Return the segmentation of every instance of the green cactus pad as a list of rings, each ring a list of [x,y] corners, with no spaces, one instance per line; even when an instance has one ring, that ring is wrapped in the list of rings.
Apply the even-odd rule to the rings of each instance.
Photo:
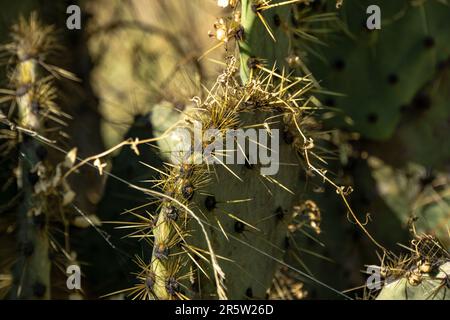
[[[450,30],[450,7],[438,1],[426,1],[414,6],[411,1],[380,1],[359,0],[346,2],[339,12],[345,30],[336,34],[325,42],[329,45],[320,51],[325,58],[326,63],[318,59],[311,58],[310,67],[316,78],[323,80],[322,85],[327,89],[344,95],[325,98],[326,104],[340,108],[354,120],[354,128],[366,137],[380,140],[389,138],[393,133],[400,120],[402,108],[411,103],[419,89],[432,79],[439,64],[450,56],[450,34],[444,30]],[[366,12],[368,5],[378,5],[381,10],[381,30],[367,30],[366,21],[369,16]]]
[[[227,259],[219,261],[224,272],[228,298],[233,299],[249,299],[253,298],[264,299],[268,288],[270,288],[274,274],[285,253],[285,241],[288,225],[292,219],[290,209],[299,196],[299,191],[303,185],[299,183],[301,168],[295,154],[289,144],[282,143],[280,147],[280,170],[275,176],[269,176],[296,194],[291,193],[282,187],[263,178],[260,173],[260,165],[228,165],[242,180],[241,182],[222,166],[217,166],[213,169],[217,173],[216,177],[212,177],[213,181],[204,192],[197,194],[193,199],[199,206],[198,214],[207,220],[210,237],[217,255]],[[204,277],[200,279],[201,291],[197,293],[203,298],[213,298],[215,293],[214,281],[207,281]],[[192,227],[196,236],[193,243],[206,250],[203,237],[195,222]],[[261,122],[264,117],[253,117],[249,123],[258,123],[258,118]]]
[[[285,21],[289,18],[289,6],[282,6],[262,12],[261,14],[273,33],[276,41],[271,38],[268,31],[258,17],[254,13],[252,9],[253,0],[242,0],[241,24],[244,29],[244,35],[243,40],[239,42],[241,69],[241,80],[245,83],[249,77],[248,62],[249,58],[257,58],[266,60],[269,69],[275,63],[278,68],[284,67],[287,56],[289,44],[285,33],[280,23],[275,23],[276,20]],[[275,3],[280,1],[272,1]]]

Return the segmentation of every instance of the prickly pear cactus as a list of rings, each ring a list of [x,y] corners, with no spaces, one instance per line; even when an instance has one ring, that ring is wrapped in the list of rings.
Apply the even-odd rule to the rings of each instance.
[[[449,4],[445,1],[411,1],[407,0],[391,1],[382,1],[357,0],[346,2],[339,11],[340,19],[344,26],[342,32],[335,33],[327,39],[327,49],[317,49],[320,53],[320,58],[311,57],[309,65],[313,74],[324,82],[320,84],[328,90],[339,93],[341,95],[324,97],[324,102],[331,107],[338,107],[353,119],[353,128],[368,138],[380,140],[390,138],[402,117],[402,112],[414,99],[421,88],[432,79],[437,69],[450,56],[449,33],[442,31],[450,29]],[[378,5],[381,11],[381,29],[369,30],[365,24],[370,15],[365,12],[370,5]],[[330,7],[334,5],[334,1],[327,1]],[[341,125],[347,126],[342,121]]]
[[[392,165],[396,167],[401,167],[407,162],[413,161],[425,167],[440,171],[446,171],[450,157],[450,142],[446,138],[450,132],[450,125],[447,120],[450,115],[449,101],[450,83],[450,58],[439,64],[433,78],[417,91],[410,103],[402,107],[401,113],[403,117],[392,136],[387,140],[382,143],[372,143],[368,145],[368,151]],[[441,152],[434,152],[436,147]]]
[[[221,297],[217,290],[222,284],[228,297],[242,298],[256,296],[263,297],[272,279],[276,264],[272,257],[281,258],[283,252],[279,249],[282,245],[289,220],[287,212],[293,201],[298,187],[299,169],[295,153],[287,143],[283,142],[277,152],[280,157],[276,162],[293,164],[288,168],[281,165],[278,173],[273,176],[265,176],[260,174],[261,166],[249,162],[241,165],[217,164],[209,168],[203,164],[196,165],[182,162],[176,164],[164,183],[165,193],[178,201],[164,200],[153,230],[155,241],[152,266],[158,266],[152,271],[156,274],[162,271],[167,273],[171,280],[173,270],[162,269],[163,263],[172,259],[179,259],[177,252],[172,253],[172,247],[181,247],[191,259],[196,260],[194,265],[198,268],[193,275],[196,279],[193,288],[188,287],[189,296],[208,298]],[[234,82],[236,69],[232,64],[217,85],[210,97],[199,106],[199,110],[206,109],[205,112],[194,110],[186,118],[186,123],[201,123],[203,128],[218,128],[224,133],[228,129],[265,124],[274,113],[266,112],[258,115],[256,110],[243,109],[265,100],[255,101],[257,97],[250,86],[241,86]],[[183,206],[192,208],[193,215],[200,217],[207,230],[208,243],[204,242],[205,234],[196,219],[188,219],[192,221],[177,232],[183,232],[177,240],[176,221],[185,222],[189,216]],[[201,260],[212,249],[217,256],[224,256],[228,261],[218,261],[218,265],[204,266]],[[212,278],[219,264],[225,275],[224,284],[210,283],[205,278]],[[161,283],[157,292],[169,294],[166,298],[177,294],[173,287],[174,283]],[[255,280],[256,268],[264,262],[268,270]],[[249,156],[248,146],[242,145],[242,157]],[[241,99],[243,100],[242,110],[236,109]],[[192,238],[184,233],[183,229],[188,230]],[[272,259],[254,251],[264,252]],[[182,261],[178,261],[169,267],[173,268]],[[271,129],[284,129],[273,125]],[[253,251],[250,258],[249,249]],[[155,290],[159,283],[155,282]],[[181,242],[186,237],[186,243]],[[220,105],[214,102],[221,101]]]
[[[237,41],[240,54],[240,68],[235,57],[229,57],[226,62],[226,68],[207,92],[206,99],[194,98],[194,106],[186,110],[178,123],[177,129],[182,129],[187,138],[175,130],[171,133],[178,136],[179,144],[172,146],[172,159],[156,185],[160,187],[160,192],[148,190],[159,202],[159,209],[153,214],[140,217],[152,226],[153,253],[149,263],[138,258],[140,283],[129,290],[135,298],[168,299],[200,298],[223,299],[265,298],[277,268],[284,255],[284,242],[292,215],[289,209],[300,196],[301,158],[307,167],[321,176],[322,172],[313,167],[308,150],[314,148],[314,142],[304,131],[305,122],[312,124],[316,100],[308,93],[314,83],[307,77],[287,76],[289,70],[284,65],[289,52],[287,30],[282,27],[288,18],[289,6],[296,1],[242,1],[239,10],[237,1],[228,2],[233,8],[233,17],[218,20],[213,35],[220,42]],[[249,128],[259,129],[258,134],[246,136],[235,132]],[[273,166],[277,167],[273,173],[267,170]],[[230,141],[229,131],[234,131]]]
[[[412,102],[407,108],[407,113],[392,138],[382,144],[369,144],[368,150],[378,158],[373,157],[368,161],[377,184],[380,195],[384,198],[385,202],[402,221],[406,225],[409,220],[414,219],[418,231],[436,235],[441,238],[445,246],[450,249],[450,240],[447,236],[450,213],[448,209],[449,200],[448,193],[450,176],[447,169],[450,157],[450,142],[445,138],[450,132],[450,127],[447,120],[449,116],[449,70],[448,61],[441,67],[432,80],[418,92]],[[431,147],[438,148],[441,152],[434,152]]]

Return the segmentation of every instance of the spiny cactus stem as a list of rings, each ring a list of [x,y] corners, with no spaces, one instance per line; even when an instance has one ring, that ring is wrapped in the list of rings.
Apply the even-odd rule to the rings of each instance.
[[[37,155],[36,151],[39,146],[37,141],[23,135],[20,150],[19,166],[21,174],[19,184],[22,188],[23,200],[18,212],[19,259],[15,267],[16,284],[11,297],[17,299],[50,299],[50,275],[51,263],[49,259],[49,244],[47,234],[48,230],[45,201],[35,194],[34,187],[39,178],[35,170],[40,160]],[[33,109],[34,97],[34,87],[36,83],[36,60],[29,59],[18,63],[15,74],[17,83],[16,91],[18,94],[16,99],[19,111],[19,121],[20,125],[30,130],[38,132],[41,126],[37,112]]]
[[[185,240],[181,233],[185,232],[186,226],[186,222],[192,218],[197,222],[199,226],[207,244],[214,273],[215,282],[217,286],[217,294],[220,299],[227,299],[223,286],[223,273],[219,265],[210,240],[208,234],[202,221],[189,207],[189,202],[192,198],[192,194],[187,195],[184,189],[187,181],[193,191],[195,188],[190,180],[195,181],[195,176],[199,174],[195,172],[194,165],[182,163],[178,167],[174,167],[168,175],[175,179],[165,189],[166,194],[152,192],[157,196],[163,200],[161,207],[158,213],[158,218],[153,228],[154,243],[151,261],[148,269],[155,279],[151,292],[152,296],[157,299],[174,299],[183,297],[183,294],[171,288],[173,285],[180,286],[177,279],[186,278],[186,275],[180,275],[180,271],[186,272],[185,268],[180,264],[181,262],[177,256],[180,252],[188,250],[182,246]],[[165,210],[168,206],[179,209],[183,213],[181,217],[177,217],[178,222],[173,221],[170,217],[170,210]],[[202,169],[201,165],[196,169]]]

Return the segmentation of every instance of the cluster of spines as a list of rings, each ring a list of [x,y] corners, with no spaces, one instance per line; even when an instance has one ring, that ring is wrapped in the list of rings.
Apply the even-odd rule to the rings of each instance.
[[[434,236],[426,234],[417,234],[413,227],[413,238],[410,243],[410,247],[404,246],[407,252],[397,255],[392,252],[385,252],[380,258],[379,275],[380,273],[382,283],[377,283],[377,288],[382,288],[377,299],[419,299],[423,300],[428,299],[449,299],[447,293],[449,280],[448,269],[450,262],[450,255],[448,251],[438,238]],[[379,290],[377,289],[370,292],[366,292],[366,298],[371,299],[375,297]],[[408,297],[408,292],[412,293],[412,297]]]

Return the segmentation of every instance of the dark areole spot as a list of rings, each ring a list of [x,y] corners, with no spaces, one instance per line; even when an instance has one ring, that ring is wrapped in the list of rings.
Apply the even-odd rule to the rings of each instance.
[[[261,63],[260,59],[259,59],[255,57],[250,57],[249,59],[248,57],[247,63],[247,67],[250,69],[256,69],[259,64]]]
[[[172,296],[175,296],[177,292],[179,292],[180,287],[178,281],[173,277],[171,277],[167,280],[166,285],[166,289],[168,293]]]
[[[433,37],[429,36],[427,36],[423,41],[424,46],[426,49],[430,49],[434,47],[435,45],[435,41]]]
[[[417,110],[428,110],[431,106],[432,102],[430,97],[428,94],[421,92],[414,97],[412,104],[412,107]]]
[[[329,107],[335,107],[336,105],[336,103],[334,99],[332,98],[327,98],[325,101],[325,105]]]
[[[146,278],[145,283],[146,287],[150,290],[154,290],[153,289],[155,282],[155,275],[153,274],[149,274]]]
[[[285,130],[287,131],[283,131],[283,140],[284,140],[286,144],[292,144],[294,141],[294,137],[292,133],[291,134],[290,130]]]
[[[45,294],[47,289],[45,285],[39,282],[35,282],[33,285],[33,293],[36,297],[40,298],[44,297]]]
[[[30,257],[34,252],[34,245],[31,241],[27,241],[21,244],[21,250],[24,256],[26,257]]]
[[[245,225],[240,221],[236,221],[234,227],[235,232],[240,233],[242,233],[245,229]]]
[[[41,145],[37,147],[35,151],[36,155],[40,161],[41,161],[45,160],[48,154],[48,153],[47,149],[43,146]]]
[[[273,18],[274,24],[277,28],[278,27],[281,25],[281,19],[279,15],[278,14],[274,14]]]
[[[393,73],[394,74],[390,74],[387,79],[389,84],[394,85],[398,83],[399,79],[397,75]]]
[[[189,182],[187,182],[187,183],[183,185],[182,190],[182,194],[185,199],[189,201],[193,198],[194,193],[194,189],[193,185]]]
[[[290,240],[288,236],[287,235],[284,239],[284,247],[286,250],[290,248]]]
[[[166,212],[166,217],[171,220],[176,222],[179,216],[179,210],[174,206],[169,206],[165,208]]]
[[[33,217],[33,224],[40,230],[44,229],[46,223],[45,214],[41,213],[37,215],[34,214]]]
[[[333,68],[337,71],[342,71],[344,70],[346,65],[345,66],[345,61],[341,59],[336,59],[333,64]]]
[[[33,187],[39,180],[39,175],[35,172],[28,172],[28,180]]]
[[[157,244],[155,250],[154,256],[158,259],[160,260],[164,260],[168,258],[169,254],[169,248],[163,244]]]
[[[369,113],[367,116],[367,121],[372,124],[374,124],[378,122],[378,115],[374,113]]]
[[[250,298],[253,298],[253,292],[251,287],[250,287],[246,289],[245,295]]]
[[[215,209],[216,207],[217,202],[214,196],[207,196],[205,200],[205,206],[208,211],[211,211]]]
[[[284,211],[280,205],[275,211],[275,216],[277,220],[282,220],[284,217]]]
[[[243,41],[245,37],[245,30],[243,26],[241,24],[236,31],[235,35],[235,39],[238,41]]]

